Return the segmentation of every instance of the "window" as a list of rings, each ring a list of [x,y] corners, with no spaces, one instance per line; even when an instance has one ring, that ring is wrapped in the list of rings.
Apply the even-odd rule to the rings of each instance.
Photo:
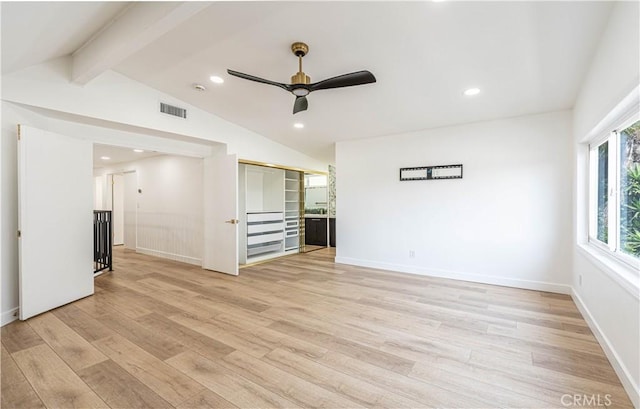
[[[589,236],[591,242],[612,253],[617,257],[636,266],[640,260],[640,121],[635,115],[632,119],[620,124],[619,130],[615,130],[603,135],[590,145],[590,178],[591,184],[590,223]]]

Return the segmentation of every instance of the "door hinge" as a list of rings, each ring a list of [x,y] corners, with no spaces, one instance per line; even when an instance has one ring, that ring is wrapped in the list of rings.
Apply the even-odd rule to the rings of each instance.
[[[17,136],[18,140],[21,140],[21,127],[18,123],[17,128]]]
[[[17,230],[17,237],[20,238],[21,238],[21,230]]]

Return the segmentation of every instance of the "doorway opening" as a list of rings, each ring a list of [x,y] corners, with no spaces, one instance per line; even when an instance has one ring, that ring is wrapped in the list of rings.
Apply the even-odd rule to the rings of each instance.
[[[303,252],[309,252],[327,248],[329,245],[329,236],[327,175],[323,174],[316,174],[308,172],[304,174],[304,218],[305,232]]]
[[[114,247],[124,254],[131,251],[202,266],[204,209],[203,202],[203,158],[177,155],[162,152],[94,144],[94,165],[93,170],[94,192],[94,210],[111,211],[112,228],[111,237]]]

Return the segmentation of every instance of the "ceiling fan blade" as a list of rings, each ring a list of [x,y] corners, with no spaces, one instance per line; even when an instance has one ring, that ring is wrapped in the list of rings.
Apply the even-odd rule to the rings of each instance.
[[[312,84],[309,87],[311,91],[352,86],[367,84],[376,82],[376,78],[371,72],[364,70],[334,77]]]
[[[306,96],[298,96],[295,101],[294,103],[293,114],[295,114],[298,112],[307,110],[308,106],[308,102]]]
[[[273,81],[268,80],[258,77],[243,73],[228,69],[227,70],[228,74],[244,79],[275,86],[282,88],[289,91],[287,84],[280,83]]]

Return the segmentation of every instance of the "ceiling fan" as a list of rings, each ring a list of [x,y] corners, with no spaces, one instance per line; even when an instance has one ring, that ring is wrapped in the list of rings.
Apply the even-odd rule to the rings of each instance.
[[[372,73],[366,70],[349,73],[334,77],[315,83],[311,83],[311,78],[302,71],[302,59],[309,51],[307,44],[300,42],[294,42],[291,47],[293,54],[297,56],[299,60],[299,71],[291,77],[291,84],[286,84],[268,80],[247,74],[228,69],[228,74],[241,78],[249,80],[279,87],[291,93],[296,96],[293,109],[293,114],[307,110],[308,106],[307,95],[314,91],[375,83],[376,79]]]

